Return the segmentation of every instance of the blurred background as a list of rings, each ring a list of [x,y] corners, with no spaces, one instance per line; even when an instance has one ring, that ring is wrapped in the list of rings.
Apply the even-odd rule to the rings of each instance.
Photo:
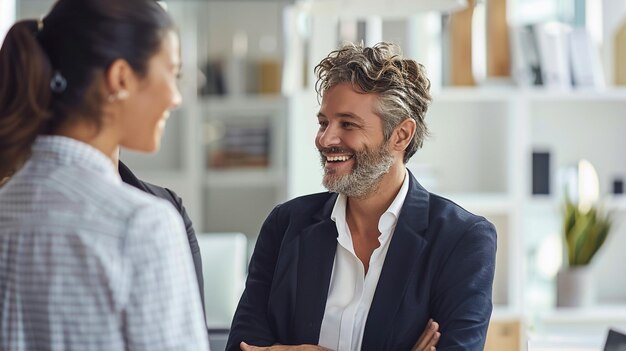
[[[162,1],[179,25],[182,48],[183,76],[180,86],[185,101],[169,120],[160,152],[152,156],[123,151],[121,158],[142,179],[175,190],[183,199],[202,243],[207,297],[207,323],[214,329],[227,328],[242,289],[247,262],[263,220],[275,205],[298,195],[321,191],[321,170],[313,141],[317,129],[313,66],[345,40],[371,45],[383,40],[399,43],[405,55],[424,64],[432,83],[433,103],[426,118],[432,135],[408,164],[422,185],[493,221],[498,231],[497,267],[493,293],[494,309],[486,350],[566,349],[571,350],[600,350],[609,327],[626,329],[626,199],[623,194],[626,171],[626,65],[626,1],[620,0],[193,0]],[[16,19],[41,17],[52,5],[54,0],[0,0],[0,39]],[[568,227],[564,201],[567,193],[580,211]],[[587,259],[575,261],[572,252],[586,252]],[[602,216],[609,216],[610,225],[600,230]],[[578,280],[561,282],[572,271]]]

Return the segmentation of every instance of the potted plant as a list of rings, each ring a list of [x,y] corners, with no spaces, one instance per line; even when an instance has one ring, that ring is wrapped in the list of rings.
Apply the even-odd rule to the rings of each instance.
[[[557,306],[578,307],[588,306],[592,304],[595,296],[593,278],[589,267],[592,260],[604,243],[609,233],[611,226],[611,220],[608,215],[602,214],[595,205],[597,198],[597,191],[593,191],[591,196],[586,196],[583,191],[579,193],[577,204],[566,195],[563,216],[563,238],[565,246],[567,261],[567,266],[557,274]],[[595,170],[591,173],[598,179]],[[579,176],[585,173],[579,171]]]

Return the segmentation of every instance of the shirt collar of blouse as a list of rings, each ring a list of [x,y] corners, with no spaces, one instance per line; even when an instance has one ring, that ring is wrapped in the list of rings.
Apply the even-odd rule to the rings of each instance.
[[[116,182],[121,182],[119,175],[116,170],[111,159],[103,153],[90,145],[72,138],[61,136],[38,136],[33,145],[31,160],[56,165],[71,165],[86,169],[101,175]]]

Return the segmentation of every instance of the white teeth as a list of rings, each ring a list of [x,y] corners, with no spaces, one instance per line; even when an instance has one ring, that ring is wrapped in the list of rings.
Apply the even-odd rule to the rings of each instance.
[[[349,156],[336,156],[332,157],[327,157],[327,161],[334,162],[341,162],[346,161],[351,157]]]

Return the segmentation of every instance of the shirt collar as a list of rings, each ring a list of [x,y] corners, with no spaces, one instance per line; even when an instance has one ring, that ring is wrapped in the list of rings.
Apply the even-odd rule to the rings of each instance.
[[[97,149],[90,145],[72,138],[62,136],[40,135],[36,139],[32,147],[32,154],[31,159],[47,163],[51,163],[57,165],[76,165],[82,168],[86,168],[92,171],[114,180],[120,181],[119,175],[116,170],[111,159]]]
[[[380,233],[379,240],[381,243],[388,239],[397,222],[401,210],[408,193],[409,185],[409,178],[405,169],[404,180],[398,193],[391,204],[379,219],[378,228]],[[345,215],[346,211],[347,198],[344,194],[339,194],[336,201],[331,214],[331,219],[337,223],[346,223],[346,219]],[[341,237],[341,232],[339,234]]]
[[[380,233],[382,233],[381,238],[380,237],[381,242],[387,237],[395,226],[399,217],[401,210],[405,200],[408,193],[409,183],[409,178],[405,169],[404,179],[401,187],[393,201],[389,207],[381,217],[379,221],[378,228]]]

